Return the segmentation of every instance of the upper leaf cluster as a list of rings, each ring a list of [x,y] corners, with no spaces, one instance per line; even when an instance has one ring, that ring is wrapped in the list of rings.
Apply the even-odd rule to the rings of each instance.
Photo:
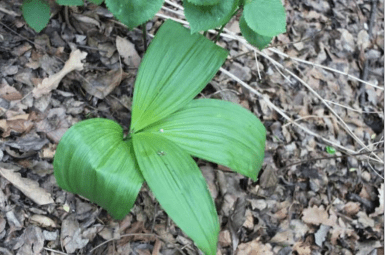
[[[192,33],[204,31],[225,25],[237,13],[239,9],[244,9],[239,24],[243,36],[253,45],[261,49],[268,45],[274,36],[286,32],[286,17],[284,8],[280,0],[183,0],[185,15],[190,25]],[[106,5],[109,9],[117,18],[131,29],[138,26],[151,19],[162,7],[164,0],[105,0]],[[47,0],[24,0],[22,8],[24,18],[30,26],[39,32],[47,25],[50,17],[50,9]],[[84,0],[56,0],[57,4],[71,6],[71,5],[78,6],[83,5]],[[104,0],[89,0],[96,4],[101,4]]]

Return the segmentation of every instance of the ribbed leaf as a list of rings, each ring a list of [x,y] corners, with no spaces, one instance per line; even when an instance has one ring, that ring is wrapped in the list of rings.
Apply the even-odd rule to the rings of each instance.
[[[106,5],[113,15],[126,25],[131,29],[138,26],[151,19],[161,8],[163,4],[164,0],[105,0]]]
[[[264,126],[257,117],[247,110],[236,104],[230,102],[212,99],[201,99],[194,100],[186,106],[165,119],[154,124],[145,129],[144,132],[150,132],[164,137],[172,141],[192,155],[210,161],[227,166],[234,170],[255,180],[260,169],[264,158],[264,153],[266,132]]]
[[[232,15],[235,11],[238,4],[238,0],[224,0],[214,5],[205,6],[201,5],[196,5],[188,1],[184,1],[184,10],[186,17],[189,22],[191,28],[191,32],[194,33],[199,31],[203,31],[211,29],[222,25],[228,22]]]
[[[243,13],[245,18],[246,22],[251,29],[257,33],[262,36],[272,37],[282,33],[286,32],[286,17],[285,10],[282,4],[282,0],[253,0],[249,3],[245,4]]]
[[[116,219],[121,219],[129,212],[133,205],[143,182],[143,178],[138,168],[135,158],[131,142],[124,142],[122,129],[119,124],[113,121],[105,119],[91,119],[78,123],[69,129],[62,138],[57,148],[54,160],[54,172],[58,185],[62,188],[73,193],[79,194],[85,197],[103,207]]]
[[[223,49],[201,35],[197,34],[191,35],[189,31],[175,22],[169,20],[162,25],[148,49],[143,59],[139,69],[134,89],[131,131],[137,132],[153,123],[166,117],[191,101],[207,84],[213,77],[226,58],[227,52]]]
[[[49,21],[50,17],[50,7],[47,1],[45,0],[24,0],[22,6],[22,10],[23,16],[28,25],[33,28],[36,32],[39,32],[45,28]]]
[[[147,183],[157,199],[166,212],[173,220],[196,244],[205,254],[212,255],[216,254],[217,241],[219,230],[219,226],[218,219],[214,204],[207,187],[205,180],[195,162],[186,152],[172,142],[156,134],[148,134],[143,133],[133,134],[133,142],[135,154],[142,173]]]
[[[186,0],[184,1],[188,1],[192,3],[192,4],[199,5],[213,5],[219,3],[221,1],[225,1],[223,0]]]
[[[265,47],[271,42],[272,38],[273,37],[262,36],[258,34],[249,27],[248,26],[246,22],[243,14],[240,19],[239,24],[240,30],[242,34],[248,42],[257,47],[261,50]]]

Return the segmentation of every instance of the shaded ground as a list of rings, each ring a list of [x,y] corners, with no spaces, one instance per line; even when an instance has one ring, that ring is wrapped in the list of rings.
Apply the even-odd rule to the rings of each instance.
[[[268,50],[264,52],[305,81],[309,88],[259,54],[255,57],[245,46],[234,40],[224,38],[218,43],[230,51],[230,55],[224,67],[264,95],[292,119],[318,136],[312,136],[287,121],[263,101],[220,71],[200,96],[233,101],[251,110],[262,120],[267,129],[267,140],[265,162],[258,181],[254,182],[223,167],[199,160],[198,163],[206,178],[217,208],[221,224],[218,254],[311,254],[383,254],[384,205],[383,164],[372,160],[377,156],[383,160],[384,94],[384,31],[383,2],[357,1],[290,1],[286,1],[288,33],[273,40],[273,48],[290,56],[333,68],[349,75],[339,74],[296,61]],[[0,71],[0,254],[56,254],[52,251],[68,254],[200,254],[192,243],[167,217],[145,184],[131,213],[122,221],[114,221],[104,210],[82,198],[65,192],[57,186],[53,174],[52,162],[56,146],[64,132],[73,124],[86,118],[103,117],[118,121],[126,131],[130,123],[131,97],[137,68],[144,51],[141,31],[129,31],[114,20],[106,9],[92,5],[79,8],[64,8],[53,6],[53,16],[47,28],[38,35],[26,25],[20,14],[20,1],[0,1]],[[69,58],[71,49],[79,49],[87,54],[83,70],[69,73],[56,88],[46,95],[34,99],[32,91],[44,78],[58,72]],[[338,151],[333,155],[326,153],[327,144],[321,137],[343,148],[344,153]],[[153,34],[164,20],[156,18],[147,25],[149,35]],[[227,28],[238,33],[237,20],[232,20]],[[377,155],[349,155],[366,152],[363,143]],[[362,78],[380,88],[361,83],[352,77]],[[343,122],[330,112],[324,103],[329,104]],[[344,122],[353,133],[349,134],[345,129]],[[323,157],[333,157],[328,159],[312,160]]]

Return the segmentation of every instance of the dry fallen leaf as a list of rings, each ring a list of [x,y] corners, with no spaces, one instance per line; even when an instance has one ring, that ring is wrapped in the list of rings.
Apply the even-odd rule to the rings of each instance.
[[[8,101],[10,101],[19,100],[23,98],[22,94],[15,89],[15,88],[10,86],[7,84],[3,84],[1,85],[0,86],[0,96],[4,99]]]
[[[219,243],[221,247],[229,247],[231,244],[231,236],[229,231],[228,230],[224,230],[219,233],[219,238],[218,243]]]
[[[43,80],[37,87],[33,89],[32,93],[35,98],[39,98],[44,95],[49,93],[53,90],[57,88],[59,84],[63,77],[67,75],[70,72],[74,70],[79,70],[77,71],[83,70],[83,64],[81,61],[85,59],[88,53],[84,52],[79,51],[81,50],[76,50],[72,52],[71,51],[70,57],[66,62],[62,70],[55,74],[44,79]]]
[[[310,246],[306,244],[301,242],[297,242],[293,247],[293,251],[295,251],[300,255],[307,255],[311,254],[311,248]]]
[[[236,253],[238,255],[273,255],[272,247],[269,243],[265,244],[263,244],[258,238],[248,243],[243,243],[238,246]]]
[[[322,224],[330,226],[334,226],[335,225],[336,217],[335,215],[331,215],[330,218],[328,212],[324,209],[322,205],[318,208],[315,204],[312,208],[307,208],[303,210],[303,214],[302,221],[308,224],[318,225]]]
[[[129,75],[121,70],[123,69],[118,69],[116,70],[112,70],[105,74],[106,75],[98,76],[91,76],[86,78],[86,81],[83,81],[82,86],[88,93],[94,96],[99,99],[103,99],[104,98],[114,90],[121,82],[124,79]]]
[[[347,215],[351,216],[357,214],[360,209],[360,203],[356,202],[348,202],[348,203],[344,205],[343,209],[346,213]]]
[[[136,68],[138,68],[141,61],[141,59],[137,52],[133,43],[132,43],[128,40],[124,38],[117,36],[116,41],[116,46],[119,54],[123,59],[124,63],[129,66]]]
[[[38,183],[35,181],[31,180],[27,178],[23,178],[20,173],[17,173],[11,170],[3,169],[5,168],[0,168],[0,174],[6,179],[10,182],[26,196],[39,205],[42,205],[54,203],[54,201],[51,197],[51,196],[47,191],[42,188],[40,188]]]
[[[63,220],[62,224],[61,233],[61,242],[65,248],[67,253],[74,253],[77,249],[81,249],[86,246],[89,241],[88,239],[84,239],[82,238],[81,229],[77,220],[76,220],[74,215],[70,215],[70,216]]]
[[[18,249],[17,255],[35,255],[42,254],[42,252],[44,245],[44,237],[40,228],[35,226],[28,226],[25,231],[23,235],[23,244],[19,250]]]
[[[50,228],[48,227],[54,228],[58,227],[57,226],[55,222],[50,218],[46,216],[42,215],[34,214],[36,215],[33,215],[29,218],[30,222],[34,223],[44,228]]]

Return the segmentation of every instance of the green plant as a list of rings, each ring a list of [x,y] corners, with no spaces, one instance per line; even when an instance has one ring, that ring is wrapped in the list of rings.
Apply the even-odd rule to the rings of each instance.
[[[132,109],[132,118],[128,136],[124,137],[122,129],[119,124],[111,120],[97,118],[79,122],[69,129],[62,138],[57,148],[54,160],[54,172],[58,185],[66,190],[83,196],[103,207],[116,219],[122,219],[132,208],[143,182],[146,182],[163,208],[174,221],[196,244],[206,254],[215,254],[219,230],[217,213],[202,173],[191,156],[199,157],[209,161],[224,165],[244,175],[256,180],[264,158],[265,128],[256,116],[239,105],[224,101],[212,99],[193,99],[213,77],[226,58],[228,53],[200,34],[192,34],[180,25],[172,21],[166,21],[158,31],[143,59],[136,79]]]
[[[191,32],[194,33],[220,27],[219,34],[233,16],[237,14],[238,10],[243,9],[243,13],[240,19],[239,27],[244,37],[253,45],[261,49],[268,45],[274,36],[286,31],[286,17],[284,8],[281,3],[281,0],[183,0],[185,15],[191,27]],[[131,29],[138,26],[149,20],[157,13],[164,3],[164,0],[105,0],[106,5],[112,13],[117,18]],[[47,0],[24,0],[22,8],[24,17],[27,23],[39,33],[48,23],[50,14]],[[59,5],[75,6],[83,5],[84,0],[55,0]],[[101,4],[104,0],[89,0],[96,4]]]

